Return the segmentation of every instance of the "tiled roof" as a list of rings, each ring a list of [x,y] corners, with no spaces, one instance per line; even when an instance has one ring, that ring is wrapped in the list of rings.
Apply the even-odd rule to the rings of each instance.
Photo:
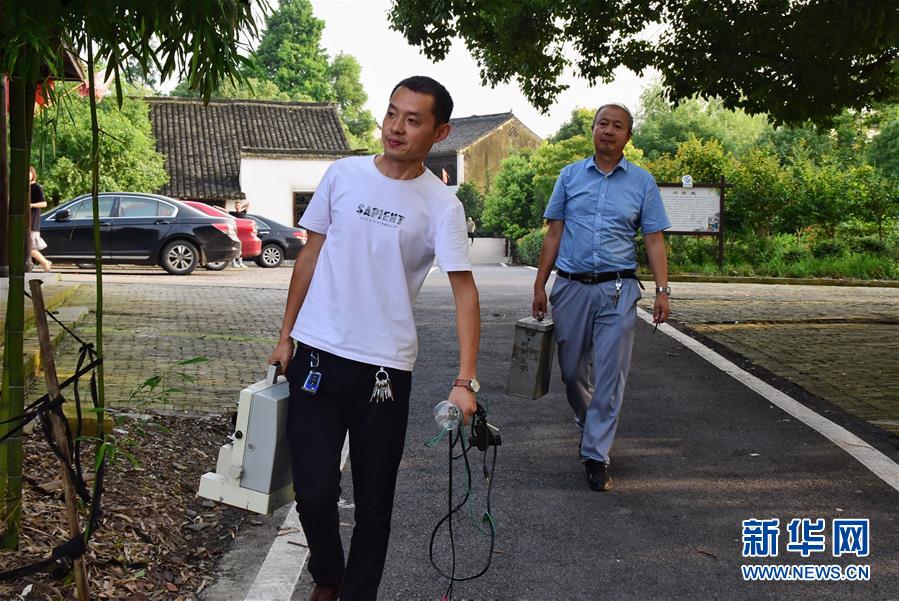
[[[164,97],[145,98],[150,106],[150,115],[158,151],[164,155],[170,180],[160,193],[178,198],[219,199],[244,198],[239,182],[241,149],[281,151],[287,154],[299,151],[352,154],[338,117],[336,106],[332,104],[249,100],[212,100],[205,106],[201,100]]]
[[[467,147],[494,129],[500,126],[513,117],[511,112],[497,114],[450,119],[451,132],[447,138],[433,146],[430,155],[454,153]]]

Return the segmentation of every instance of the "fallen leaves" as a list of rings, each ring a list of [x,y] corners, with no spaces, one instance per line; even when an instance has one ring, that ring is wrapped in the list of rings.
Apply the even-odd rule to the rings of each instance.
[[[150,421],[124,421],[116,426],[117,440],[134,440],[127,450],[138,462],[136,466],[124,459],[109,465],[105,476],[99,529],[94,533],[88,547],[87,562],[92,599],[115,601],[196,601],[197,594],[210,584],[215,561],[226,549],[249,514],[233,508],[202,502],[194,496],[201,474],[215,469],[214,454],[231,430],[228,417],[188,417],[156,416]],[[58,464],[39,431],[24,439],[25,484],[19,551],[0,550],[0,569],[10,569],[47,557],[53,548],[67,539],[61,494],[51,483],[58,475]],[[18,599],[28,586],[27,601],[77,599],[70,580],[55,580],[43,572],[14,582],[0,582],[0,599]],[[85,443],[81,465],[93,465],[93,457]],[[83,510],[82,525],[88,516]]]

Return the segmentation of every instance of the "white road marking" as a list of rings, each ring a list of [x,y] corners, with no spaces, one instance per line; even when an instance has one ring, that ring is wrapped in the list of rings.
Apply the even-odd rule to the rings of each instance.
[[[536,267],[525,265],[524,267],[527,269],[533,270],[534,271],[538,271],[537,267]]]
[[[297,533],[276,537],[246,596],[246,601],[283,601],[292,598],[296,584],[308,558],[309,553],[306,538],[301,526],[295,504],[292,503],[281,527],[281,531],[295,531]],[[343,447],[341,455],[340,470],[344,470],[349,450],[348,438]],[[291,544],[289,541],[300,544]]]
[[[670,336],[721,370],[760,395],[787,413],[818,432],[849,454],[894,489],[899,491],[899,465],[864,441],[847,430],[813,411],[791,397],[737,366],[701,343],[667,324],[660,324],[658,330]],[[638,317],[653,325],[652,314],[638,307]]]

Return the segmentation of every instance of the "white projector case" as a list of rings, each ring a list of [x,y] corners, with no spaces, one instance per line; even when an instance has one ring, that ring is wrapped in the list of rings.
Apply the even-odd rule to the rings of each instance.
[[[261,514],[269,514],[294,499],[290,457],[286,439],[286,423],[289,398],[289,386],[285,378],[277,375],[278,366],[270,366],[266,379],[251,385],[240,392],[235,432],[229,437],[230,441],[220,447],[215,472],[206,473],[201,477],[198,496],[249,510]]]

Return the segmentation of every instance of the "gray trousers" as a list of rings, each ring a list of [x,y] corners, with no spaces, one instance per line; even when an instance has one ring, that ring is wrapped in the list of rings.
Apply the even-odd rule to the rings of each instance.
[[[617,304],[613,303],[616,282],[612,281],[595,284],[586,284],[557,277],[549,298],[551,305],[561,373],[567,396],[578,426],[582,430],[581,457],[609,463],[609,455],[615,434],[629,370],[636,325],[636,302],[641,296],[639,285],[635,279],[622,279],[621,295]]]

